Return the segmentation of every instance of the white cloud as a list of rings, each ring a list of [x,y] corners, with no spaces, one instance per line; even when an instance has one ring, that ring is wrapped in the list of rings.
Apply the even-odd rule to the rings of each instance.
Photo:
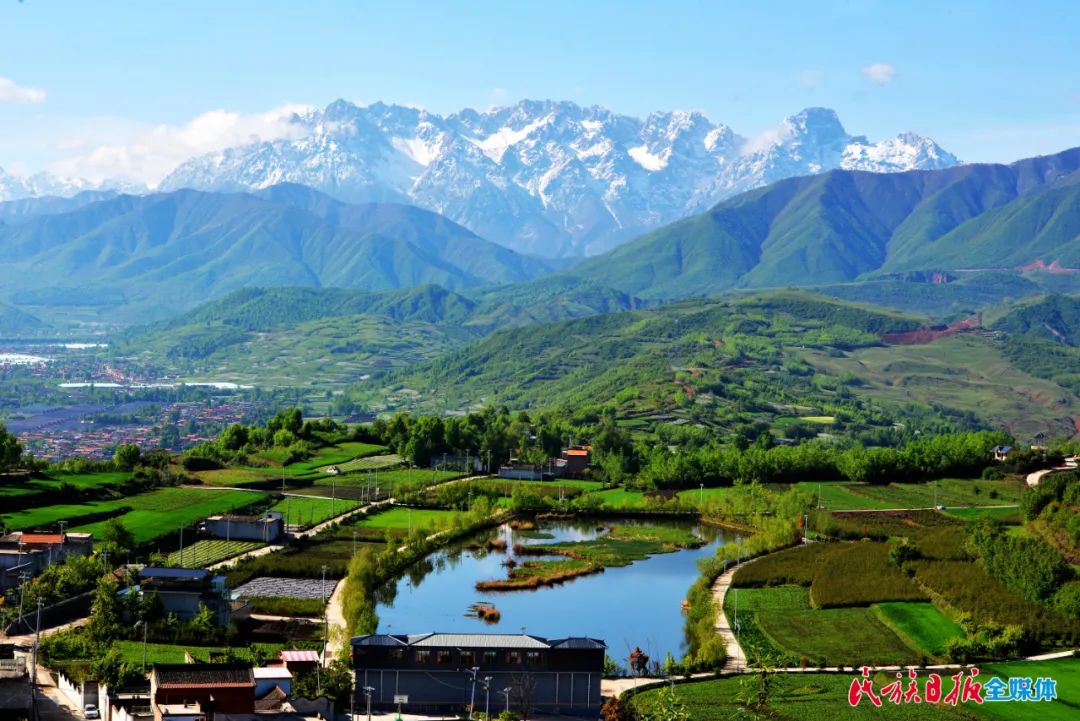
[[[861,71],[871,82],[877,85],[888,85],[893,82],[896,70],[892,64],[877,62],[864,67]]]
[[[287,138],[293,139],[305,136],[309,131],[302,123],[296,122],[295,115],[311,111],[310,106],[285,105],[264,113],[244,114],[218,109],[201,114],[182,126],[162,125],[145,128],[118,142],[93,146],[85,153],[69,157],[51,164],[49,170],[60,175],[82,177],[95,181],[118,178],[141,182],[153,187],[178,165],[186,160],[196,156],[254,142]],[[72,147],[77,147],[80,139],[72,138],[64,141]]]
[[[45,101],[46,97],[45,91],[40,89],[24,87],[5,77],[0,77],[0,102],[23,103],[41,103]]]
[[[739,151],[744,155],[749,155],[761,151],[766,150],[786,140],[791,134],[791,126],[784,122],[763,131],[754,137],[746,141]]]

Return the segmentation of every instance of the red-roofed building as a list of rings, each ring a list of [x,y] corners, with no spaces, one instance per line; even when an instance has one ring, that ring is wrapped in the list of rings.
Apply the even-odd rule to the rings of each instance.
[[[581,477],[590,464],[592,447],[588,445],[574,445],[564,450],[560,458],[555,461],[557,475],[569,477]]]
[[[320,662],[320,656],[318,652],[313,650],[303,650],[296,649],[292,650],[282,650],[279,655],[279,662],[295,675],[298,675],[313,671]]]
[[[155,664],[151,673],[151,697],[155,721],[166,721],[176,719],[200,721],[212,719],[215,714],[252,714],[255,710],[255,682],[251,665],[242,664]]]
[[[30,578],[35,577],[52,564],[61,562],[70,556],[89,556],[93,549],[92,533],[13,532],[0,537],[0,590],[18,586],[20,574],[25,574]]]

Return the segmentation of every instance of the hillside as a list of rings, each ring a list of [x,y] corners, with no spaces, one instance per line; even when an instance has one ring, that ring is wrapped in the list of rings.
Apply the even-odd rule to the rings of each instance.
[[[69,212],[33,217],[17,224],[0,226],[0,279],[14,304],[27,304],[34,310],[56,306],[78,307],[91,299],[109,298],[107,316],[112,323],[161,318],[238,289],[256,286],[304,286],[388,290],[435,283],[452,290],[531,279],[560,267],[557,263],[528,258],[482,239],[434,213],[403,205],[346,206],[309,190],[302,194],[291,188],[267,192],[273,199],[240,193],[223,194],[186,191],[137,197],[126,195],[93,203]]]
[[[126,358],[137,358],[165,373],[191,379],[211,377],[264,385],[304,385],[323,382],[341,384],[365,375],[433,357],[494,330],[624,310],[640,306],[640,302],[614,291],[573,280],[550,285],[529,286],[530,293],[520,293],[518,284],[470,291],[470,298],[433,284],[398,290],[373,292],[336,288],[250,288],[236,291],[172,318],[125,330],[111,339],[113,354]]]
[[[500,331],[442,356],[356,385],[352,392],[357,401],[442,410],[463,409],[477,403],[504,404],[514,408],[559,406],[581,413],[602,406],[613,406],[628,423],[694,423],[726,431],[764,424],[789,437],[822,431],[887,431],[900,422],[907,431],[1003,426],[1019,434],[1073,434],[1078,399],[1071,390],[1051,380],[1037,377],[1010,363],[1005,342],[986,333],[968,332],[923,345],[886,347],[881,335],[925,327],[928,319],[790,290],[726,300],[683,301],[659,307]]]
[[[567,272],[572,277],[604,281],[619,290],[644,299],[668,299],[715,293],[729,289],[786,286],[816,286],[924,272],[947,272],[940,280],[954,281],[971,269],[1017,272],[1080,266],[1080,148],[1055,155],[1024,160],[1008,165],[969,165],[939,170],[883,174],[836,170],[820,175],[784,180],[722,202],[710,211],[661,228],[601,256],[587,259]]]
[[[48,329],[48,325],[36,317],[30,314],[5,304],[0,303],[0,336],[17,337],[35,334]]]

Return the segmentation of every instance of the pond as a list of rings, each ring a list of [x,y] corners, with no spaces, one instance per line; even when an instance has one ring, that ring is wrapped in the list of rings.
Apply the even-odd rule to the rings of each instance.
[[[625,668],[630,651],[637,645],[654,660],[662,662],[667,652],[679,659],[685,648],[681,605],[690,586],[698,576],[697,560],[713,553],[724,540],[720,529],[667,519],[648,520],[602,519],[544,521],[533,531],[516,531],[506,526],[470,539],[479,544],[496,535],[507,541],[508,554],[461,546],[441,551],[416,564],[385,593],[394,600],[377,604],[380,633],[464,632],[486,633],[529,633],[544,637],[586,636],[601,639],[608,644],[608,655]],[[505,560],[513,555],[513,545],[591,540],[607,532],[608,525],[642,524],[687,527],[706,542],[702,547],[654,555],[627,566],[608,568],[602,573],[580,577],[559,585],[530,590],[479,592],[474,587],[478,581],[506,578]],[[468,614],[470,605],[494,603],[502,617],[493,625]]]

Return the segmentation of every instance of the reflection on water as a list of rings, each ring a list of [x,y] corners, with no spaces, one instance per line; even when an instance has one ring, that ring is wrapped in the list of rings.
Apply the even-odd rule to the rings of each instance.
[[[667,651],[678,658],[684,650],[681,604],[689,587],[698,576],[697,560],[712,553],[723,540],[720,529],[670,521],[608,520],[552,520],[537,527],[538,533],[514,530],[506,526],[478,535],[471,542],[481,544],[489,538],[502,537],[510,550],[516,545],[590,540],[606,533],[610,524],[644,523],[690,527],[708,543],[704,547],[653,556],[626,566],[579,578],[559,586],[507,592],[479,592],[474,588],[477,581],[506,577],[505,560],[514,555],[459,546],[437,553],[411,567],[400,579],[379,595],[380,632],[402,633],[443,632],[526,632],[546,637],[587,636],[606,640],[609,654],[623,666],[633,646],[640,646],[653,660],[662,661]],[[493,603],[502,614],[499,623],[490,625],[467,613],[473,603]]]

